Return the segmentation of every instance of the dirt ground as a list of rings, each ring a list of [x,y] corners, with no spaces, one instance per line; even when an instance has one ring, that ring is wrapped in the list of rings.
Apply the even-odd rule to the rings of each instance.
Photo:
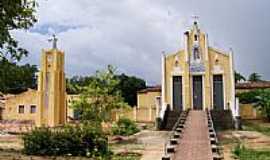
[[[233,158],[232,151],[237,144],[242,144],[248,148],[252,149],[265,150],[270,150],[270,137],[263,134],[259,132],[255,131],[224,131],[226,132],[221,132],[218,134],[220,142],[221,143],[223,148],[224,158],[226,160],[233,160]]]
[[[122,141],[121,143],[113,144],[110,148],[115,152],[113,153],[128,152],[133,152],[142,154],[142,156],[141,160],[154,160],[161,159],[161,158],[164,153],[164,147],[165,143],[169,136],[169,132],[165,131],[144,130],[130,137],[126,140]]]
[[[164,149],[164,144],[168,137],[168,132],[164,131],[155,131],[152,129],[146,129],[132,136],[128,137],[120,137],[121,141],[117,143],[111,143],[110,148],[115,154],[128,152],[142,154],[142,160],[152,160],[161,159]],[[76,157],[48,157],[30,156],[22,155],[21,151],[23,147],[23,143],[19,135],[11,135],[2,133],[0,136],[0,160],[82,160],[90,158]]]

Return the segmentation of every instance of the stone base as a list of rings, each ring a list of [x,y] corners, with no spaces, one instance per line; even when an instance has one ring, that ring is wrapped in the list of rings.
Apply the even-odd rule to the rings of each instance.
[[[242,121],[240,116],[236,116],[238,117],[235,117],[234,122],[234,126],[236,130],[241,130],[242,129],[242,125],[241,121]]]

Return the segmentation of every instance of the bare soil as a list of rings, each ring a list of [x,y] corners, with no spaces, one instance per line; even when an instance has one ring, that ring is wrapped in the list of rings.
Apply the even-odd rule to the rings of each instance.
[[[233,158],[232,151],[237,144],[242,144],[248,148],[262,150],[270,150],[270,137],[263,134],[259,132],[255,131],[226,131],[218,134],[220,142],[221,142],[223,149],[224,156],[225,160],[233,160]]]

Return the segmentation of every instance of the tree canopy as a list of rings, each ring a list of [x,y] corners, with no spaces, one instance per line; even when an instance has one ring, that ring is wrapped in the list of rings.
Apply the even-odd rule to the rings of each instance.
[[[249,76],[248,80],[251,82],[255,82],[262,81],[262,76],[258,73],[251,73]]]
[[[89,122],[100,126],[102,122],[107,122],[111,120],[111,110],[122,108],[127,106],[123,98],[119,89],[116,88],[119,83],[119,79],[116,78],[115,73],[115,69],[109,65],[107,70],[101,71],[97,71],[96,75],[94,76],[92,81],[87,85],[81,88],[80,98],[73,101],[73,108],[81,113],[79,118],[87,123]]]
[[[122,75],[117,75],[117,77],[120,81],[117,87],[118,87],[119,90],[121,90],[123,96],[126,103],[127,102],[130,106],[134,106],[137,105],[137,91],[141,90],[146,88],[146,82],[142,79],[138,78],[134,76],[128,76],[124,74],[120,74]]]
[[[32,65],[28,64],[22,65],[21,66],[16,64],[16,63],[9,62],[8,60],[4,60],[0,61],[0,91],[4,93],[19,93],[26,90],[28,88],[36,88],[36,81],[37,81],[36,77],[36,73],[38,70],[36,65]]]
[[[241,81],[241,80],[245,81],[246,79],[242,74],[236,71],[235,72],[235,82],[237,83]]]
[[[116,87],[121,93],[122,97],[123,97],[125,102],[126,102],[131,106],[135,106],[137,103],[137,91],[141,90],[146,88],[146,83],[144,80],[134,76],[129,76],[123,73],[119,75],[114,75],[116,79],[118,79],[119,82]],[[70,94],[78,94],[82,92],[81,88],[82,89],[85,86],[89,85],[95,78],[94,76],[84,76],[86,77],[80,76],[75,76],[67,80],[67,93]]]
[[[0,60],[4,59],[19,60],[24,56],[26,56],[28,52],[24,49],[19,46],[17,40],[15,40],[11,33],[12,30],[25,29],[29,29],[37,20],[34,14],[36,10],[37,4],[35,0],[1,0],[0,3],[0,11],[1,9],[0,16]]]
[[[270,89],[266,89],[262,90],[259,90],[259,93],[256,97],[256,102],[254,106],[258,108],[261,112],[267,119],[269,122],[270,120]]]

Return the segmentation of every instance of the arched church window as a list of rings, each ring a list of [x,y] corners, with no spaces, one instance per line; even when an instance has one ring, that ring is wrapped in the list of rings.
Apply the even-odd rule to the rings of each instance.
[[[194,37],[194,41],[198,41],[198,35],[195,34]]]

